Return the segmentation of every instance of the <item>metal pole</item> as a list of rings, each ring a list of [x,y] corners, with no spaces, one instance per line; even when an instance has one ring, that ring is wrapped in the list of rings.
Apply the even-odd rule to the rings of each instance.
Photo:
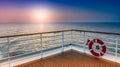
[[[86,32],[84,32],[84,42],[83,51],[85,54],[86,44]]]
[[[62,32],[62,53],[64,50],[64,32]]]
[[[118,48],[118,37],[116,40],[116,58],[117,56],[118,50],[117,52]]]
[[[73,40],[72,33],[72,29],[71,32],[71,43],[70,41],[71,48],[72,50],[72,38]]]
[[[43,53],[42,48],[42,34],[40,34],[40,43],[41,55],[41,60],[42,58]]]
[[[8,59],[9,67],[11,67],[10,62],[10,40],[8,36],[7,41],[7,46],[8,50],[7,48],[8,52]]]

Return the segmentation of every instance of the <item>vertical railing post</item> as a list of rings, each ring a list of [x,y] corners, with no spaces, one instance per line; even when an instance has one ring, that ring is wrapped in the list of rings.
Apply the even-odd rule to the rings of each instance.
[[[116,40],[116,54],[115,54],[117,58],[118,48],[118,37]]]
[[[40,35],[40,43],[41,55],[41,60],[43,55],[42,46],[43,48],[42,43],[42,32]]]
[[[72,31],[71,29],[71,33],[70,42],[70,49],[72,49]]]
[[[71,50],[72,49],[73,39],[73,31],[71,29],[71,44],[70,42],[71,46]]]
[[[8,36],[7,39],[7,45],[8,57],[8,61],[9,67],[11,67],[10,62],[10,40]]]
[[[64,30],[62,33],[62,53],[64,50]]]
[[[86,44],[86,32],[84,32],[84,42],[83,51],[85,54]]]

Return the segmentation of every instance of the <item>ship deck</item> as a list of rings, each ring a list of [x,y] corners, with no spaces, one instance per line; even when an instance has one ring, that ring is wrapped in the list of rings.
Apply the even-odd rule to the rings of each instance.
[[[51,56],[45,57],[44,58],[33,61],[26,63],[16,66],[14,67],[120,67],[120,64],[118,63],[103,59],[104,58],[97,58],[87,54],[83,53],[73,50],[68,50],[70,51],[66,51],[62,53],[56,54]]]

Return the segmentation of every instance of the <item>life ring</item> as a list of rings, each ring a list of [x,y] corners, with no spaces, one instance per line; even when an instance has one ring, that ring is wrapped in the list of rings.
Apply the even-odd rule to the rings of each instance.
[[[105,46],[103,41],[99,39],[95,39],[91,40],[88,40],[87,44],[89,47],[90,52],[95,56],[103,56],[106,52],[106,46]],[[101,45],[101,51],[100,52],[96,52],[93,48],[94,43],[99,43],[97,44]]]

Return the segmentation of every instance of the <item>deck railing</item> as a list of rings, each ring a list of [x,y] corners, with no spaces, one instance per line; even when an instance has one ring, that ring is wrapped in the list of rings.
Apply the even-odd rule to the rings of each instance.
[[[120,58],[120,33],[115,33],[103,32],[93,31],[79,30],[75,30],[71,29],[73,30],[63,30],[59,31],[45,32],[40,33],[26,34],[17,35],[5,36],[0,36],[0,66],[5,65],[1,63],[3,63],[7,61],[8,61],[9,66],[11,66],[10,63],[11,65],[10,61],[15,59],[21,57],[32,54],[36,53],[40,53],[42,58],[42,56],[44,51],[47,50],[55,48],[62,48],[61,51],[62,52],[66,49],[65,47],[71,46],[71,49],[76,49],[81,51],[82,52],[90,54],[88,47],[86,44],[87,40],[89,39],[98,38],[104,41],[106,46],[107,46],[107,50],[106,54],[102,57],[104,58],[104,56],[109,56],[112,57],[112,60],[118,62],[119,62],[116,58],[120,59],[119,56]]]

